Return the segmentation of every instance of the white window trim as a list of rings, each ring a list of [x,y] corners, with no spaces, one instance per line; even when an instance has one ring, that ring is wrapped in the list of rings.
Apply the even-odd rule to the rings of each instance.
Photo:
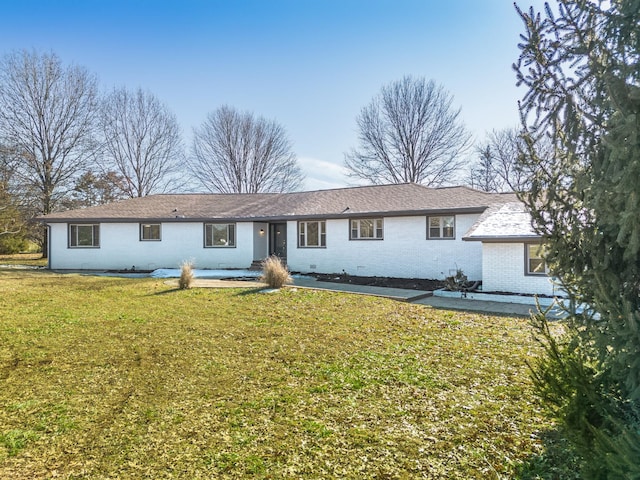
[[[317,220],[313,221],[298,221],[298,248],[326,248],[326,220]],[[308,245],[308,224],[318,224],[318,245]]]
[[[349,219],[349,240],[384,240],[384,221],[382,217],[374,217],[370,218],[355,218]],[[361,221],[373,221],[373,237],[361,237]],[[357,228],[355,229],[358,235],[354,236],[353,233],[354,229],[352,228],[353,222],[357,222]],[[379,229],[381,231],[381,235],[379,238],[377,235]],[[379,221],[380,228],[378,228],[378,223]]]

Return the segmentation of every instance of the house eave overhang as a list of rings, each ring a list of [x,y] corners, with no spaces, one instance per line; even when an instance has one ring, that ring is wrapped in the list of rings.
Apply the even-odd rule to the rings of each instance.
[[[45,224],[66,223],[137,223],[141,222],[156,223],[224,222],[278,222],[302,220],[354,218],[389,217],[398,217],[453,214],[468,214],[481,213],[488,207],[483,206],[479,207],[467,207],[409,210],[393,211],[353,211],[346,209],[341,212],[328,212],[313,214],[298,214],[294,213],[278,215],[260,216],[213,216],[209,217],[201,216],[188,216],[184,215],[160,217],[60,217],[53,218],[37,217],[36,220]]]
[[[485,243],[520,243],[535,242],[540,241],[542,237],[539,235],[515,235],[513,236],[467,236],[462,238],[463,241],[479,241]]]

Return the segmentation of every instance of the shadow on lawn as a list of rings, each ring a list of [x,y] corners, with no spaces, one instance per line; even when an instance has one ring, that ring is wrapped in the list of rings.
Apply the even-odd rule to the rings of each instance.
[[[236,296],[245,296],[252,295],[260,293],[265,290],[265,287],[257,287],[256,288],[246,289],[242,290],[242,291],[237,293]]]
[[[557,430],[547,430],[539,433],[544,448],[543,451],[536,455],[532,455],[519,466],[516,478],[523,480],[543,479],[546,480],[575,480],[580,479],[580,459],[574,451],[569,441]]]

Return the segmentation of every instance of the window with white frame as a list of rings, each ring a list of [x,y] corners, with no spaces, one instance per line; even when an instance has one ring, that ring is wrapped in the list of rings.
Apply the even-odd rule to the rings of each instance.
[[[427,239],[455,239],[455,216],[429,216],[427,219]]]
[[[299,247],[311,248],[316,247],[326,247],[326,221],[302,221],[298,223],[298,231]]]
[[[98,248],[100,245],[100,228],[99,224],[71,224],[69,227],[69,247],[74,248]]]
[[[204,226],[205,230],[204,237],[205,235],[204,247],[235,247],[235,223],[211,223]]]
[[[528,275],[548,275],[548,267],[545,259],[546,255],[546,247],[542,244],[525,244],[525,273]]]
[[[140,224],[140,241],[161,241],[161,224]]]
[[[368,218],[366,219],[352,219],[350,222],[350,240],[364,240],[366,239],[383,240],[383,218]]]

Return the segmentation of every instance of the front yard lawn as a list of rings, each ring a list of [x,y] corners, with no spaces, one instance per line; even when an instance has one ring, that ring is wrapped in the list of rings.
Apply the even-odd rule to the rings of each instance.
[[[526,320],[440,311],[379,298],[296,289],[265,295],[249,289],[208,289],[176,290],[159,280],[92,277],[0,269],[0,478],[156,478],[354,478],[415,479],[574,478],[562,441],[534,398],[525,361],[541,353]]]

